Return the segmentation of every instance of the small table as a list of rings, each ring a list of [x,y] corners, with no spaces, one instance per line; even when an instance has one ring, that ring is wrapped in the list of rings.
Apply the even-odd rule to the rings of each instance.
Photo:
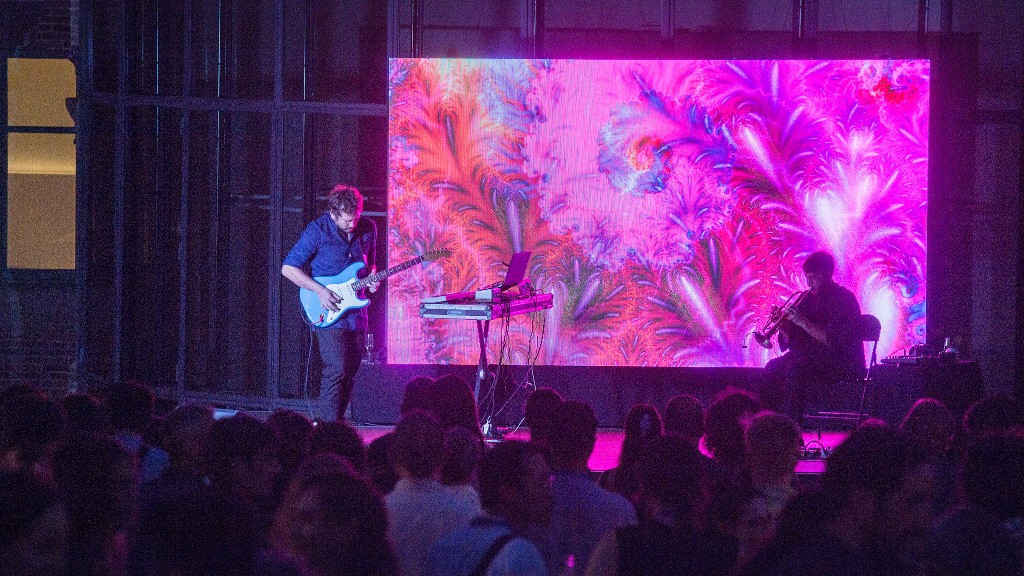
[[[944,364],[935,359],[927,359],[916,364],[881,364],[875,367],[872,372],[875,388],[874,413],[891,423],[898,423],[917,399],[930,397],[941,401],[958,420],[971,405],[984,397],[985,389],[978,361],[960,361]]]

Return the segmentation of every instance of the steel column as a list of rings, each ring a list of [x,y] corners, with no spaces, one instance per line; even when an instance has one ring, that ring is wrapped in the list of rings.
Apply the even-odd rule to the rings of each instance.
[[[414,58],[422,57],[422,32],[424,24],[423,7],[424,0],[412,0],[411,46],[411,56]]]
[[[188,312],[188,251],[189,229],[190,160],[191,110],[184,106],[181,111],[180,128],[181,134],[180,187],[178,235],[178,259],[179,277],[177,361],[175,368],[175,400],[180,403],[186,399]],[[182,95],[186,99],[191,95],[193,83],[192,34],[193,16],[191,2],[185,2],[183,16],[183,44]]]
[[[128,121],[125,100],[127,88],[126,27],[126,0],[117,0],[117,22],[116,26],[117,58],[117,95],[115,109],[115,140],[113,196],[114,212],[114,272],[113,287],[114,291],[113,314],[113,363],[112,378],[114,382],[121,382],[122,347],[124,323],[124,253],[125,231],[125,188]]]
[[[2,281],[9,281],[7,252],[8,238],[8,183],[9,179],[8,170],[8,125],[9,121],[8,110],[8,62],[9,54],[3,50],[0,54],[0,166],[4,167],[4,177],[0,179],[0,269],[3,275]]]
[[[675,25],[675,0],[661,0],[661,39],[663,52],[668,52],[672,49],[673,45]]]
[[[279,394],[281,351],[280,346],[281,277],[280,270],[282,253],[283,197],[282,177],[283,173],[284,135],[282,105],[283,97],[284,0],[275,0],[275,18],[274,41],[275,50],[274,67],[274,108],[271,115],[270,156],[270,244],[267,256],[268,268],[268,342],[266,400],[268,406],[272,406]]]
[[[1014,393],[1017,398],[1024,398],[1024,83],[1018,82],[1020,90],[1020,98],[1018,102],[1017,123],[1019,133],[1018,152],[1019,167],[1018,172],[1018,213],[1016,237],[1017,243],[1016,333],[1015,344],[1015,388]],[[1024,14],[1021,14],[1019,25],[1024,25]]]

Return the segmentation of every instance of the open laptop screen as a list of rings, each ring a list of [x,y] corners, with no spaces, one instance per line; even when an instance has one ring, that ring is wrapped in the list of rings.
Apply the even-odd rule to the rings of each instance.
[[[521,283],[524,278],[531,254],[529,251],[522,251],[514,254],[511,259],[507,273],[501,287],[504,291]]]

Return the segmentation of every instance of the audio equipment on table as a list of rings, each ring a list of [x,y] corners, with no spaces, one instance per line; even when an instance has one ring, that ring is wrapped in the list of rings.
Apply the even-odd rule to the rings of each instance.
[[[913,365],[922,364],[927,362],[937,360],[933,357],[921,356],[914,356],[901,355],[897,356],[891,356],[880,359],[878,363],[889,365]]]
[[[424,300],[420,302],[420,317],[426,318],[472,319],[486,321],[531,313],[551,308],[553,304],[553,296],[549,293],[540,293],[530,296],[524,296],[507,299],[497,302],[479,302],[473,301],[439,302]]]
[[[796,308],[811,291],[807,290],[806,291],[796,292],[790,296],[782,307],[775,305],[771,306],[771,313],[768,319],[760,330],[753,332],[754,339],[762,346],[767,349],[771,349],[773,346],[771,339],[775,333],[779,330],[784,320],[786,320],[786,309],[790,307]]]
[[[938,359],[933,350],[929,348],[924,344],[918,344],[911,347],[907,355],[898,355],[894,354],[880,360],[879,362],[883,364],[898,365],[916,365],[935,361]]]

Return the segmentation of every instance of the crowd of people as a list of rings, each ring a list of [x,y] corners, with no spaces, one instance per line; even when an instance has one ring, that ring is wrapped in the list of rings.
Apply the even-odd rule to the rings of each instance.
[[[936,400],[920,399],[898,425],[866,420],[831,453],[821,476],[797,476],[794,471],[803,444],[800,426],[790,416],[763,410],[757,397],[742,391],[725,391],[706,409],[694,396],[677,396],[661,411],[647,404],[633,406],[624,423],[625,436],[618,466],[599,475],[588,468],[598,426],[592,407],[544,387],[531,393],[525,407],[530,442],[509,440],[490,446],[481,435],[472,390],[467,382],[451,375],[435,380],[421,377],[407,384],[396,428],[366,445],[353,427],[343,422],[314,422],[298,412],[277,409],[264,421],[243,413],[217,420],[212,406],[181,404],[164,417],[155,417],[153,392],[139,383],[122,383],[91,396],[77,393],[56,400],[26,386],[0,392],[0,572],[21,575],[120,575],[143,576],[238,575],[354,576],[781,575],[799,574],[916,575],[1024,574],[1024,412],[1011,396],[993,395],[973,405],[960,422]]]

